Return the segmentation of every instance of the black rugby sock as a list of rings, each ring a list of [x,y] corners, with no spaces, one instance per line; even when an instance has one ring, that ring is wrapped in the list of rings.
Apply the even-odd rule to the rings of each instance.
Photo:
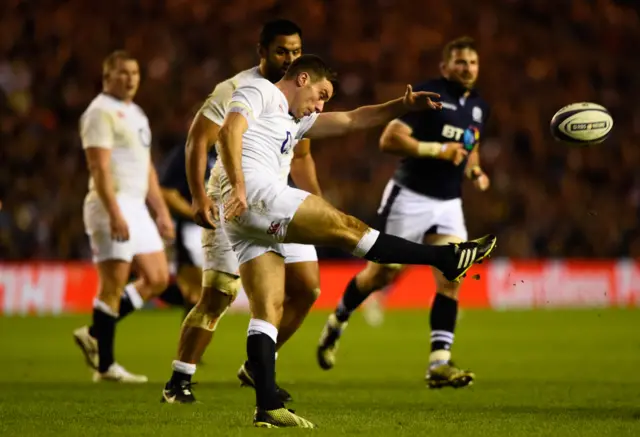
[[[451,248],[447,246],[424,245],[412,242],[389,234],[380,233],[371,247],[364,256],[365,259],[378,263],[385,264],[429,265],[437,267],[441,266],[444,259],[452,254]]]
[[[336,317],[339,322],[346,322],[354,311],[365,301],[372,291],[361,291],[358,287],[356,277],[354,276],[347,286],[342,298],[335,312]]]
[[[93,330],[94,334],[92,334],[96,339],[98,344],[99,362],[99,372],[103,373],[107,371],[111,365],[115,362],[114,355],[114,345],[116,318],[112,315],[106,313],[97,308],[94,308],[93,313]]]
[[[436,293],[432,306],[430,316],[431,338],[431,351],[442,350],[450,350],[453,343],[458,310],[458,301],[440,293]]]
[[[257,319],[251,319],[249,325],[247,341],[247,354],[248,360],[255,386],[256,398],[256,403],[257,407],[265,410],[272,410],[280,408],[283,406],[278,397],[275,379],[275,364],[276,350],[277,328],[268,322]]]

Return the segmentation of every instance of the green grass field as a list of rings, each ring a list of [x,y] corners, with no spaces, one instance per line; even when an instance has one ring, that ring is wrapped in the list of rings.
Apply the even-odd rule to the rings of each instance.
[[[478,379],[473,388],[428,390],[423,380],[428,352],[428,315],[423,312],[390,312],[383,327],[371,328],[356,314],[343,341],[337,367],[327,373],[318,368],[315,361],[315,346],[326,315],[314,312],[297,336],[282,351],[278,360],[278,382],[291,391],[296,401],[290,407],[319,425],[319,430],[260,430],[252,428],[253,391],[240,387],[234,375],[244,356],[247,315],[231,314],[223,322],[194,380],[200,383],[193,389],[201,404],[172,406],[159,403],[162,387],[169,375],[177,339],[180,314],[174,311],[136,313],[121,324],[117,333],[117,359],[131,371],[148,374],[151,382],[142,386],[95,384],[71,338],[71,330],[87,321],[87,317],[36,318],[0,318],[0,436],[227,436],[312,433],[316,435],[409,436],[640,436],[640,312],[628,310],[592,310],[582,311],[495,312],[466,310],[460,322],[454,349],[455,360],[476,372]]]

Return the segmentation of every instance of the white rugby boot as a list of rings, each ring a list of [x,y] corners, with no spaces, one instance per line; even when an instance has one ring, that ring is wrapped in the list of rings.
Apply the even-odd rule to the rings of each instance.
[[[147,376],[133,374],[117,363],[113,363],[106,372],[102,373],[96,371],[93,376],[93,382],[99,382],[106,381],[110,382],[133,383],[146,383],[148,380]]]

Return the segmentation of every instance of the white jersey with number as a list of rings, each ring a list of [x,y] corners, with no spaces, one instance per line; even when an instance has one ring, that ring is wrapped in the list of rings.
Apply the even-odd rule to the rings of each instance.
[[[290,115],[287,99],[280,89],[266,79],[256,79],[246,82],[236,89],[228,106],[228,113],[237,112],[247,120],[248,126],[242,137],[242,169],[245,181],[247,208],[245,212],[235,220],[223,222],[223,227],[241,264],[272,250],[286,258],[288,245],[283,243],[289,226],[296,212],[309,193],[286,185],[286,179],[290,166],[290,161],[287,157],[297,140],[301,139],[318,117],[316,113],[298,120]],[[220,177],[221,196],[224,201],[225,192],[231,189],[226,173],[222,171]],[[224,202],[219,207],[220,216],[224,216]]]
[[[80,122],[80,131],[83,148],[95,147],[111,149],[111,174],[116,195],[122,195],[134,198],[145,199],[147,195],[150,163],[150,155],[151,133],[147,116],[139,106],[134,103],[126,103],[106,94],[99,94],[91,103],[81,117]],[[98,199],[94,181],[90,178],[87,200]]]
[[[235,76],[217,85],[200,109],[201,114],[218,125],[222,125],[227,114],[235,91],[240,87],[257,80],[262,83],[266,83],[270,84],[269,80],[264,79],[260,73],[258,66],[241,72]],[[293,157],[293,149],[301,137],[300,134],[296,136],[283,137],[280,147],[280,152],[278,156],[277,165],[278,170],[277,175],[279,180],[283,181],[287,181],[290,171],[291,161]],[[208,183],[208,189],[210,193],[218,193],[217,189],[223,170],[221,161],[219,159],[212,170]],[[315,115],[307,118],[313,119],[300,123],[305,130],[299,133],[304,133],[311,126],[305,127],[309,123],[313,124],[315,120]],[[283,107],[288,107],[286,100],[280,91],[272,83],[272,89],[266,92],[273,94],[273,88],[281,95],[285,103]],[[293,120],[291,116],[288,120]]]
[[[278,91],[286,106],[286,101],[278,89],[262,77],[258,66],[241,72],[235,76],[217,85],[200,109],[201,114],[219,126],[223,124],[233,97],[238,97],[234,94],[241,86],[257,81],[262,84],[261,88],[268,88],[267,94]],[[232,244],[225,232],[204,229],[202,239],[204,254],[204,270],[217,270],[238,276],[238,259],[232,248]],[[286,244],[279,246],[279,252],[285,257],[285,263],[312,262],[317,262],[317,254],[313,246],[296,244]],[[291,161],[293,156],[293,148],[298,140],[291,135],[292,142],[285,144],[284,154],[280,148],[278,159],[272,160],[279,167],[275,169],[279,181],[286,187],[286,182],[289,174]],[[225,171],[219,158],[212,170],[207,186],[208,195],[218,199],[221,194],[221,182],[226,182],[226,178],[221,178]],[[256,252],[240,250],[240,262],[262,253]],[[252,145],[243,140],[243,165],[248,162],[244,155]],[[287,117],[287,123],[291,122],[291,117]],[[257,103],[258,107],[262,103],[262,99]],[[256,110],[260,113],[270,111]],[[290,137],[284,135],[283,140]],[[304,133],[298,128],[299,133]],[[227,184],[225,191],[229,188]]]
[[[85,199],[83,210],[83,219],[86,233],[89,235],[94,261],[119,260],[131,262],[137,254],[160,253],[164,252],[164,244],[146,205],[145,200],[148,192],[151,134],[148,119],[140,107],[133,103],[126,103],[106,94],[100,94],[91,103],[82,116],[80,122],[80,130],[83,148],[97,147],[111,150],[110,170],[117,203],[129,230],[129,239],[125,241],[116,241],[111,238],[110,217],[96,191],[93,179],[89,181],[89,192]]]
[[[290,113],[286,97],[276,86],[266,79],[255,79],[246,82],[236,89],[226,111],[239,113],[247,119],[248,127],[242,138],[242,169],[246,179],[251,177],[272,178],[279,181],[286,181],[290,167],[292,150],[294,146],[312,126],[318,117],[316,112],[297,121]],[[224,186],[226,176],[223,172],[220,185]]]

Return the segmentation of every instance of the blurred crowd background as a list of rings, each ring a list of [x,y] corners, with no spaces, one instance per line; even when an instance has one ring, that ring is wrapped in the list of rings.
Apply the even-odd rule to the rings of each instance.
[[[640,257],[640,149],[635,138],[640,138],[640,82],[637,78],[640,62],[636,52],[640,37],[639,5],[635,0],[232,0],[113,0],[109,2],[3,0],[0,4],[0,240],[0,259],[90,259],[90,253],[82,222],[82,201],[87,189],[87,172],[77,129],[80,114],[100,89],[101,61],[112,50],[124,47],[139,58],[144,77],[137,101],[150,117],[154,137],[153,156],[157,164],[172,147],[183,143],[192,115],[215,84],[257,63],[256,44],[261,25],[267,19],[282,17],[296,21],[303,29],[304,51],[324,55],[341,74],[341,93],[328,105],[332,111],[393,98],[406,86],[437,75],[442,45],[452,38],[468,34],[478,41],[481,66],[479,89],[492,106],[492,117],[481,147],[482,165],[493,180],[489,193],[479,193],[465,186],[465,208],[470,236],[491,232],[499,235],[499,254],[514,257]],[[345,138],[312,143],[321,185],[330,203],[372,223],[384,187],[397,160],[377,150],[379,129]],[[552,141],[547,123],[558,108],[577,101],[596,101],[610,109],[615,119],[614,135],[602,146],[574,149]],[[324,256],[337,256],[337,252],[323,251]]]

